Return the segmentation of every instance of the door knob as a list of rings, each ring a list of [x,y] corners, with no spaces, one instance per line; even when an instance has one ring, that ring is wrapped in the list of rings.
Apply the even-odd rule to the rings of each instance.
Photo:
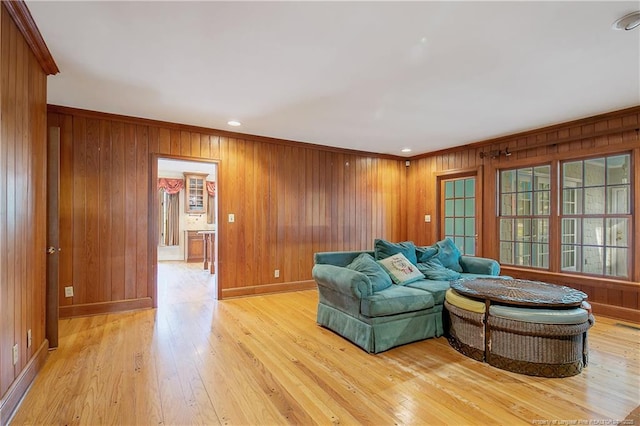
[[[50,254],[54,254],[56,251],[55,247],[51,246],[50,245],[47,249],[47,253]]]

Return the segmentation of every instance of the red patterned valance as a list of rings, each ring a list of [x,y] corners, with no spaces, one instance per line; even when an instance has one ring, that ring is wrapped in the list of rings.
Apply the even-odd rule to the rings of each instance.
[[[164,189],[166,193],[170,194],[174,194],[179,192],[180,190],[184,188],[184,179],[162,178],[158,178],[158,189]]]
[[[215,185],[216,187],[215,182],[209,181],[207,181],[206,184],[208,194],[213,197],[215,196],[215,189],[216,191]]]

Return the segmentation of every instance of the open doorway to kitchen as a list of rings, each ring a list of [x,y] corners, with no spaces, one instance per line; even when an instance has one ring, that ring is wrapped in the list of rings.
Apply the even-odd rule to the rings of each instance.
[[[153,205],[150,224],[153,235],[156,267],[156,305],[161,307],[171,303],[187,302],[193,300],[218,299],[217,245],[218,203],[218,162],[202,161],[178,157],[156,157],[155,162],[155,169],[152,174],[155,181],[155,191],[150,201]]]

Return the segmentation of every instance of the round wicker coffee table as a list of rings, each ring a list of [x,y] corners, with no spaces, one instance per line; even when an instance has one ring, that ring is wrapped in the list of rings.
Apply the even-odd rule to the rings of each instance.
[[[451,281],[451,289],[463,296],[485,303],[484,314],[465,313],[458,307],[445,304],[450,313],[450,324],[449,343],[458,351],[477,360],[486,362],[496,367],[514,372],[543,377],[565,377],[578,374],[588,362],[587,333],[594,321],[593,316],[582,307],[587,298],[586,294],[573,288],[536,281],[512,279],[479,278],[481,279]],[[477,337],[484,338],[484,351],[481,341],[471,344]]]

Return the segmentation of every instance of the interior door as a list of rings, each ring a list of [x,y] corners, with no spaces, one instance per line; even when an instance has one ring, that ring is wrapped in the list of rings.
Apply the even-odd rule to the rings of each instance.
[[[46,337],[49,342],[49,347],[55,349],[58,345],[58,311],[59,307],[58,296],[59,261],[59,176],[60,152],[60,127],[51,127],[49,130],[47,148],[47,274],[46,307]]]
[[[478,255],[479,240],[478,236],[479,218],[481,209],[477,175],[472,174],[454,177],[444,177],[440,179],[440,238],[450,237],[463,255],[474,256]]]

